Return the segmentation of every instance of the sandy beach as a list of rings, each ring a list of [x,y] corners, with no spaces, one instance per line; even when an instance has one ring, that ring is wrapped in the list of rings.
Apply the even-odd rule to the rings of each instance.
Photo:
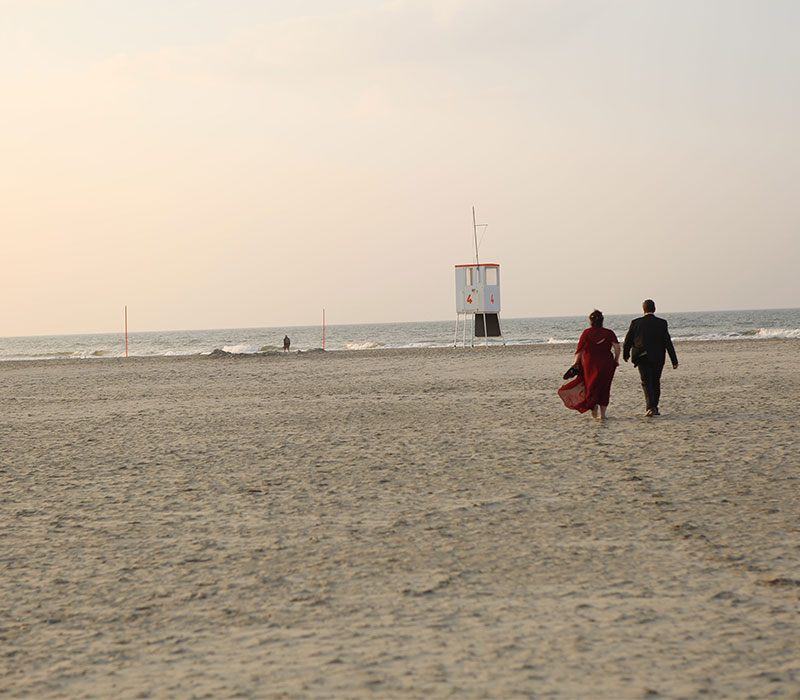
[[[800,371],[800,342],[789,340],[676,344],[681,367],[664,369],[661,417],[646,419],[637,371],[623,363],[613,383],[608,421],[566,410],[556,394],[575,347],[543,346],[298,353],[211,357],[0,362],[0,477],[0,698],[800,698]]]

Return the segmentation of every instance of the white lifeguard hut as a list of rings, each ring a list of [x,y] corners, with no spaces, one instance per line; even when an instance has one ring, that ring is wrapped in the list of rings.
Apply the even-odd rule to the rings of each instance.
[[[483,338],[487,346],[490,338],[499,338],[505,344],[500,327],[499,316],[501,308],[500,285],[500,265],[495,263],[479,263],[478,258],[477,224],[475,222],[475,212],[473,207],[473,229],[475,245],[475,263],[455,265],[456,299],[456,309],[457,315],[454,339],[454,347],[458,344],[459,325],[462,325],[462,344],[466,346],[467,324],[472,321],[470,344],[474,346],[474,338]]]

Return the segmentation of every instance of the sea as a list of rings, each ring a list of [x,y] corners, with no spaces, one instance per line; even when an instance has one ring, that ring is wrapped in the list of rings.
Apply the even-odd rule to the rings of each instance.
[[[282,351],[283,336],[288,335],[291,340],[291,351],[361,351],[400,348],[432,348],[462,345],[465,340],[463,325],[457,327],[455,317],[448,321],[411,322],[343,325],[327,325],[323,333],[322,325],[166,331],[128,332],[127,355],[137,357],[207,355],[214,353],[250,354]],[[758,310],[658,313],[668,321],[673,341],[692,342],[745,340],[755,342],[766,339],[800,340],[800,309],[768,309]],[[125,334],[117,333],[15,337],[0,337],[0,361],[43,360],[71,358],[86,360],[97,358],[126,356]],[[575,344],[588,323],[587,316],[525,318],[503,318],[499,322],[506,345]],[[606,315],[604,326],[615,331],[621,341],[634,315]],[[466,331],[466,344],[484,345],[484,339],[472,338],[471,327]],[[488,343],[497,344],[499,339],[491,339]]]

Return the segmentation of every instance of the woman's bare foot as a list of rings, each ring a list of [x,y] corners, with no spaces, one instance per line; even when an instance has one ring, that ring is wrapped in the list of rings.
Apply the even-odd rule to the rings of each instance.
[[[605,421],[606,417],[606,411],[607,407],[605,406],[600,406],[600,419]]]
[[[597,418],[598,416],[598,411],[599,407],[600,406],[596,405],[592,407],[591,412],[593,418]]]

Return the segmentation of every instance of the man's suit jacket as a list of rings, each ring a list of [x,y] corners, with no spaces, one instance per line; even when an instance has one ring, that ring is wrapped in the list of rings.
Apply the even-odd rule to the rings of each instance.
[[[663,365],[665,358],[665,352],[668,352],[673,365],[678,363],[674,347],[669,334],[667,321],[652,314],[645,314],[644,316],[634,319],[631,323],[623,343],[623,359],[627,360],[631,356],[634,366],[646,356],[651,363]]]

